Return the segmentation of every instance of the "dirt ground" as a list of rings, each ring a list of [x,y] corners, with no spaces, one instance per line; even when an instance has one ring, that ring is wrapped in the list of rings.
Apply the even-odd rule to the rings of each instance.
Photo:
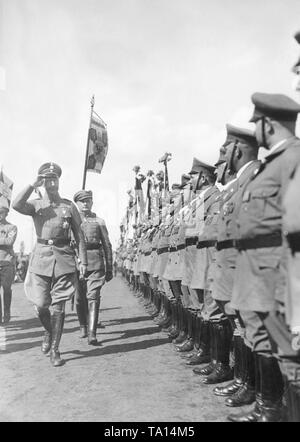
[[[13,291],[12,320],[6,327],[0,327],[0,386],[1,390],[0,407],[0,421],[50,421],[155,422],[159,421],[186,422],[225,421],[228,413],[232,411],[224,405],[224,400],[211,394],[213,387],[202,385],[198,376],[192,373],[192,369],[186,366],[183,360],[174,350],[165,333],[160,331],[122,279],[117,277],[104,287],[100,312],[102,325],[98,331],[101,344],[97,347],[88,346],[86,340],[79,339],[77,318],[68,305],[64,335],[61,344],[61,353],[66,362],[63,367],[53,368],[50,364],[49,358],[44,356],[40,350],[42,331],[39,321],[35,318],[32,307],[25,298],[22,284],[16,284]]]

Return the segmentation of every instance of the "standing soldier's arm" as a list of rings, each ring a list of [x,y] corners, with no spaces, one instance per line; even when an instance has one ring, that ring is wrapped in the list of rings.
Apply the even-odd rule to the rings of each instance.
[[[86,275],[87,269],[87,257],[86,246],[84,236],[81,227],[81,222],[82,224],[81,218],[77,209],[73,203],[71,205],[71,212],[72,216],[71,221],[72,230],[78,248],[78,252],[80,263],[79,265],[82,276]]]
[[[17,227],[12,225],[9,231],[6,236],[2,238],[0,236],[0,246],[13,246],[17,236]]]
[[[100,233],[101,240],[103,247],[105,256],[106,266],[106,280],[107,282],[112,279],[112,247],[110,242],[109,237],[108,231],[105,223],[104,220],[100,219],[99,221]]]
[[[12,207],[18,212],[25,215],[33,216],[35,213],[35,207],[32,200],[28,202],[28,200],[34,190],[34,188],[32,185],[28,185],[23,191],[19,193],[15,199],[12,204]]]

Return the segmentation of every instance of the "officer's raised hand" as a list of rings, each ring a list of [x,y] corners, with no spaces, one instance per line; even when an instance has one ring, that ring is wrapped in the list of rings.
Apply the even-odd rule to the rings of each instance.
[[[31,185],[35,188],[41,187],[44,183],[44,177],[40,175],[38,175],[35,181],[35,182]]]

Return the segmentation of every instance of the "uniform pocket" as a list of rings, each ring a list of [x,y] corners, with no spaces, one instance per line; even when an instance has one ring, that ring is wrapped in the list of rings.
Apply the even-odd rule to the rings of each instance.
[[[279,249],[275,247],[271,248],[265,249],[258,249],[256,253],[257,264],[259,269],[261,270],[266,269],[280,270],[280,265],[282,258],[281,248]]]
[[[257,189],[251,192],[251,197],[254,202],[255,200],[257,212],[259,218],[268,219],[272,219],[277,218],[281,215],[280,200],[280,193],[281,185],[275,185],[265,189]]]

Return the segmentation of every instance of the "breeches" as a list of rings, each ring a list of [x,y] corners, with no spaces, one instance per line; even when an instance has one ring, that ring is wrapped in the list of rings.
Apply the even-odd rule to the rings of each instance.
[[[51,304],[54,305],[63,301],[67,301],[71,299],[75,292],[76,286],[76,277],[74,273],[67,274],[56,277],[55,276],[51,277],[40,275],[30,272],[28,272],[25,280],[24,289],[27,297],[33,304],[39,308],[48,308]]]
[[[225,319],[226,317],[225,315],[216,302],[213,298],[212,295],[211,291],[207,290],[204,290],[204,303],[202,311],[202,316],[204,320],[212,321],[213,322],[217,322]]]
[[[232,309],[229,305],[229,301],[222,301],[216,300],[216,302],[220,309],[229,320],[231,324],[234,331],[234,336],[237,336],[244,337],[245,334],[245,330],[242,322],[239,317],[238,313]]]
[[[76,304],[80,304],[81,299],[86,299],[89,301],[98,301],[101,297],[101,289],[105,282],[105,276],[102,272],[95,270],[97,271],[89,271],[84,279],[79,279],[78,277],[78,282],[76,290],[76,296],[75,298]]]
[[[0,266],[0,286],[2,286],[4,292],[9,291],[11,290],[11,286],[13,283],[15,275],[15,271],[14,266],[10,265],[6,265],[4,266]]]
[[[267,313],[256,312],[248,311],[239,311],[240,315],[245,326],[245,337],[244,337],[246,345],[252,348],[254,352],[268,355],[272,354],[272,347],[268,332],[266,327],[264,323],[269,314]]]

